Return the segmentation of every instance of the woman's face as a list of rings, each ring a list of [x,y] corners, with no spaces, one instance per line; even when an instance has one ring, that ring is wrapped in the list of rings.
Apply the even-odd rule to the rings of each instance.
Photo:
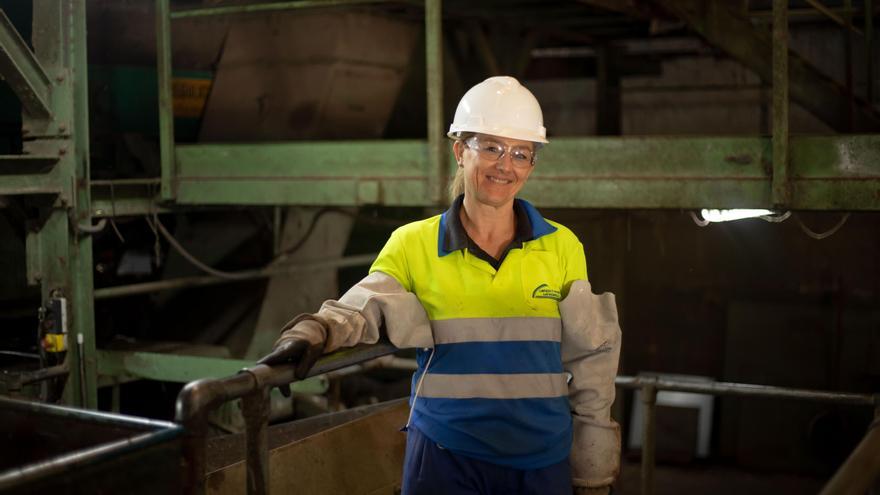
[[[473,137],[455,142],[453,148],[457,162],[464,170],[465,195],[487,205],[499,207],[510,203],[526,182],[534,167],[535,144],[531,142],[482,134],[478,134]],[[495,157],[503,152],[500,159]]]

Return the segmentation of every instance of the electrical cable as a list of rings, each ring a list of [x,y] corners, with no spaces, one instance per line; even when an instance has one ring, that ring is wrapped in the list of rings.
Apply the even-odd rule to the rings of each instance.
[[[236,280],[250,277],[253,274],[249,272],[228,272],[216,269],[211,267],[199,260],[185,249],[168,231],[158,218],[158,213],[152,211],[154,231],[158,230],[170,245],[183,257],[192,264],[208,274],[227,279]]]
[[[310,224],[301,238],[290,247],[278,253],[269,264],[262,268],[236,272],[229,272],[216,269],[204,263],[187,251],[165,227],[159,219],[156,211],[151,212],[152,220],[149,215],[145,217],[147,222],[157,239],[155,247],[157,260],[157,266],[160,253],[160,247],[158,243],[159,234],[182,256],[193,265],[206,273],[225,279],[235,280],[252,278],[254,273],[260,272],[297,251],[304,245],[316,228],[319,219],[328,213],[335,212],[355,218],[359,218],[358,214],[335,208],[323,208],[312,217]],[[405,222],[394,222],[401,224]]]
[[[306,231],[298,241],[291,246],[279,252],[274,259],[273,262],[283,258],[292,254],[299,250],[308,240],[316,227],[319,219],[328,213],[334,212],[352,216],[356,216],[355,214],[335,208],[321,208],[312,218],[309,226]]]
[[[802,231],[810,237],[817,240],[821,240],[835,234],[846,222],[850,216],[849,211],[843,215],[838,223],[830,229],[822,233],[817,233],[813,231],[804,224],[798,215],[795,215],[795,219]]]

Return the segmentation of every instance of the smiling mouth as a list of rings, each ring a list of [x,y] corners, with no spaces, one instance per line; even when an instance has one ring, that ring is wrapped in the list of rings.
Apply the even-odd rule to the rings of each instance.
[[[489,181],[493,183],[505,185],[513,182],[510,180],[495,177],[491,176],[486,176]]]

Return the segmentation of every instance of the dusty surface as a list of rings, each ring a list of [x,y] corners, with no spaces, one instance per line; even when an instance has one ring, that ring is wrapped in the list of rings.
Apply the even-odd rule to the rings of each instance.
[[[822,478],[813,478],[802,475],[750,472],[728,467],[709,466],[689,467],[659,465],[655,473],[655,495],[707,494],[716,495],[741,494],[757,495],[817,494],[826,480]],[[625,461],[615,491],[615,495],[636,495],[640,493],[640,467],[637,462]]]

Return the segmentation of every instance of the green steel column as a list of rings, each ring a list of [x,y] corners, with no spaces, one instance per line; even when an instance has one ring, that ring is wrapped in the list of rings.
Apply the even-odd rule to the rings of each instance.
[[[89,234],[79,235],[75,230],[70,234],[71,274],[71,323],[70,348],[82,373],[76,378],[85,380],[85,384],[80,384],[78,389],[84,391],[85,397],[80,405],[97,410],[97,370],[94,319],[92,240]],[[73,147],[75,190],[73,212],[78,225],[91,225],[89,139],[86,4],[86,0],[71,0],[71,16],[72,28],[71,39],[67,46],[69,52],[73,90],[73,114],[71,134]],[[76,345],[81,340],[81,345]]]
[[[161,167],[161,199],[166,200],[173,200],[176,194],[176,172],[174,136],[173,106],[172,83],[172,68],[170,0],[156,0],[157,73],[158,79],[160,163]]]
[[[28,281],[41,284],[42,304],[46,305],[53,297],[63,297],[66,302],[68,341],[65,361],[71,370],[62,395],[66,404],[96,408],[96,370],[94,336],[92,257],[91,238],[80,234],[79,225],[88,226],[91,222],[88,139],[87,58],[85,0],[33,0],[33,44],[35,57],[44,68],[52,86],[48,101],[51,118],[40,118],[24,113],[23,130],[32,138],[25,142],[25,153],[56,158],[57,164],[48,177],[59,194],[54,204],[46,207],[45,221],[34,231],[28,233]],[[81,336],[82,346],[77,346],[77,336]]]
[[[852,133],[857,131],[855,117],[856,111],[855,92],[853,78],[853,48],[852,37],[853,33],[852,16],[852,0],[844,0],[843,4],[845,12],[843,15],[844,23],[844,32],[845,84],[848,99],[848,103],[846,112],[848,121],[847,131]]]
[[[867,85],[866,92],[866,98],[870,106],[874,104],[873,94],[874,76],[873,63],[874,57],[873,34],[873,11],[872,0],[864,0],[865,41]]]
[[[435,204],[440,204],[444,202],[444,193],[448,179],[448,165],[446,143],[444,135],[443,96],[442,41],[442,0],[425,0],[426,60],[428,156],[428,183],[431,200]]]
[[[789,156],[789,116],[788,21],[787,16],[788,0],[773,0],[773,55],[772,59],[773,107],[773,133],[772,137],[773,159],[772,198],[774,206],[784,206],[790,203],[790,192],[788,168]]]

